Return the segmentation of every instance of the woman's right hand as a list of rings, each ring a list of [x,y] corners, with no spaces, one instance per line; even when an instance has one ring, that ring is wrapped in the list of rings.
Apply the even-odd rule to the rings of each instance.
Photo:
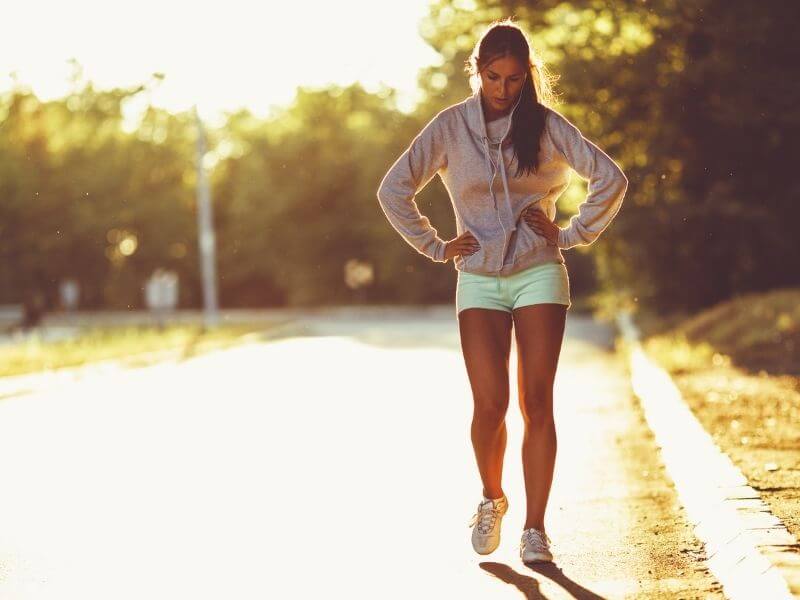
[[[480,249],[480,244],[470,231],[467,230],[461,235],[446,243],[445,260],[449,260],[457,256],[472,255]]]

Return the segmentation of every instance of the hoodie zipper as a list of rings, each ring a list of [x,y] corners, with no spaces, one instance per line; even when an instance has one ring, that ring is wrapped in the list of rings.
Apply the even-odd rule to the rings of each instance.
[[[498,206],[496,197],[492,188],[497,169],[501,172],[501,177],[505,198],[505,202],[509,210],[511,210],[511,202],[502,150],[503,150],[503,143],[512,127],[513,121],[513,115],[516,108],[521,100],[521,91],[516,102],[509,115],[509,122],[506,131],[500,140],[498,147],[498,166],[496,170],[490,156],[490,149],[489,149],[487,132],[480,96],[478,103],[478,108],[480,112],[480,116],[484,131],[482,137],[487,165],[490,169],[491,177],[489,184],[489,190],[494,202],[495,211],[504,235],[504,241],[502,251],[500,256],[498,270],[502,270],[507,249],[513,233],[516,229],[516,223],[512,224],[512,230],[508,232],[503,224],[501,212]]]

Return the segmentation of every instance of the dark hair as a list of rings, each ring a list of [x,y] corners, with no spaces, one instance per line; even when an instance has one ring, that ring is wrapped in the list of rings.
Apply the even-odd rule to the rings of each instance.
[[[465,70],[470,74],[470,86],[476,94],[480,88],[480,78],[479,73],[497,59],[509,55],[517,58],[526,70],[526,77],[520,92],[521,96],[512,116],[511,135],[517,163],[516,178],[525,170],[528,175],[539,168],[539,159],[540,140],[545,127],[546,108],[554,98],[551,82],[551,77],[540,58],[531,49],[524,32],[509,19],[493,22],[475,45],[471,55],[467,60]]]

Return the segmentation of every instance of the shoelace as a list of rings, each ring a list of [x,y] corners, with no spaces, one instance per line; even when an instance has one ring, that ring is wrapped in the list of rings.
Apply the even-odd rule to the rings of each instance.
[[[547,534],[534,528],[530,528],[524,532],[524,539],[529,543],[535,547],[547,547],[551,541]]]
[[[478,523],[478,532],[482,534],[487,534],[493,529],[500,513],[500,506],[494,506],[492,499],[480,503],[476,512],[473,516],[468,526],[471,527]]]

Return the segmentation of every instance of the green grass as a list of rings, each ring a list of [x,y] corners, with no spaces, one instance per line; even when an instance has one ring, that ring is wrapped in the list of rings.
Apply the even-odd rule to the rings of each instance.
[[[225,347],[241,342],[243,335],[261,333],[270,326],[262,324],[256,325],[242,325],[236,324],[206,330],[200,325],[183,325],[167,326],[163,330],[155,327],[109,327],[88,329],[72,339],[60,341],[43,341],[36,336],[22,343],[0,347],[0,376],[8,376],[66,367],[73,367],[104,360],[118,360],[126,363],[147,364],[169,355],[185,358],[207,350]]]

